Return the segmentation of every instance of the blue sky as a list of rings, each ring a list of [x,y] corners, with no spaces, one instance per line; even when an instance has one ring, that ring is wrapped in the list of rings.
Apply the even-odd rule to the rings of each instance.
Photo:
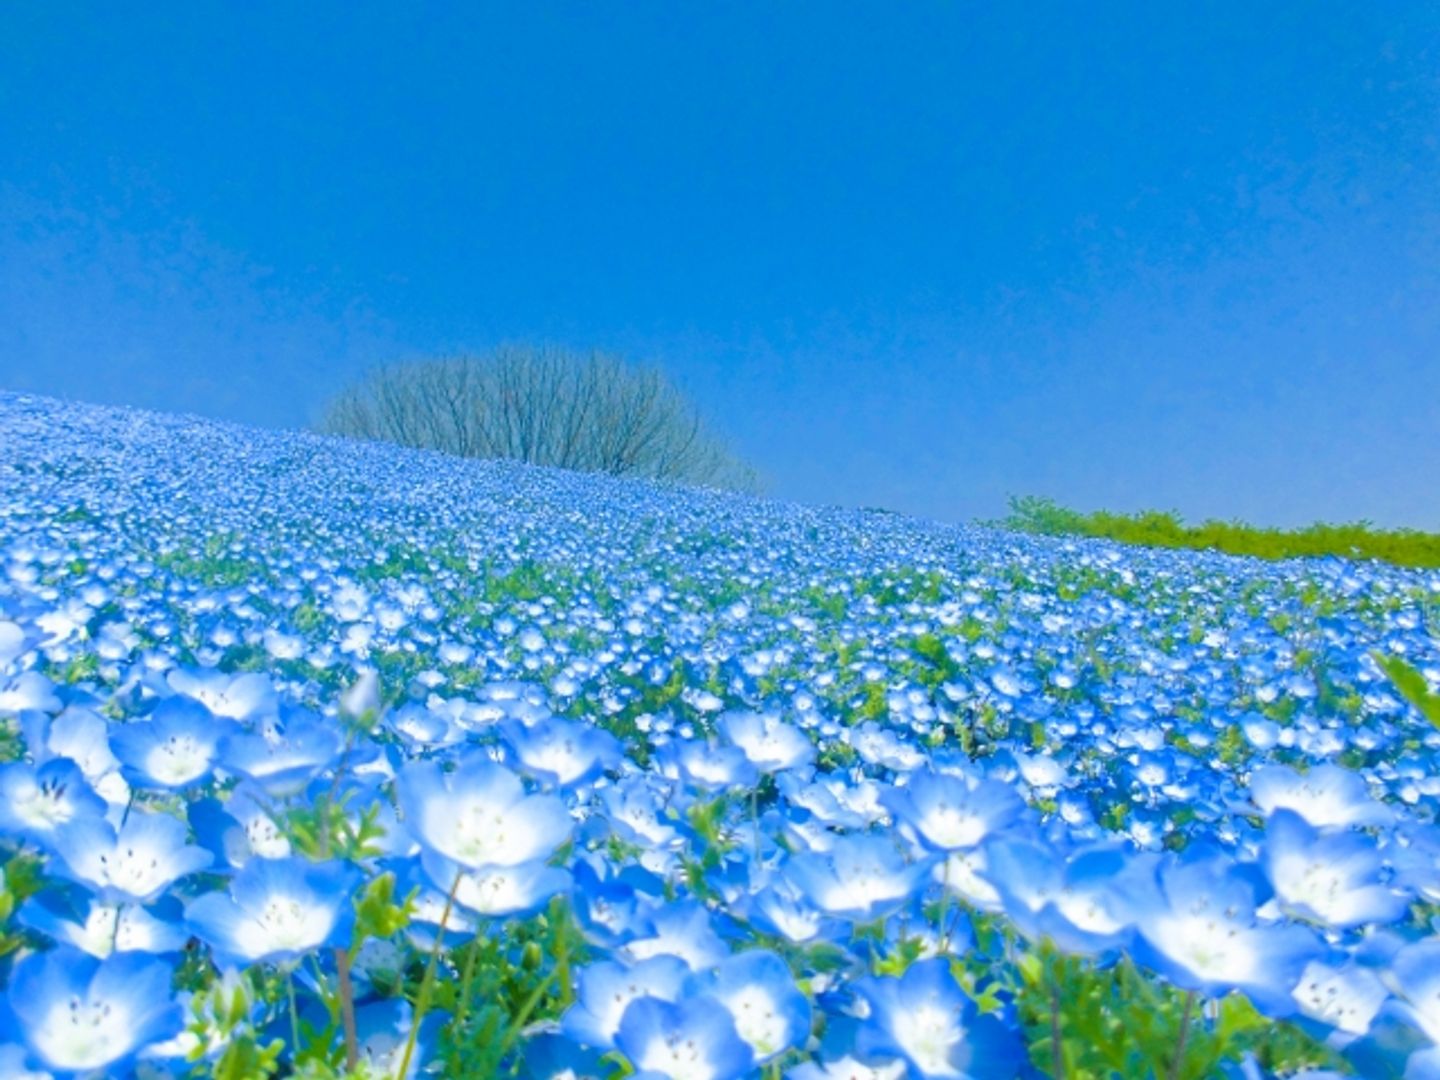
[[[1440,7],[1417,4],[949,4],[81,5],[7,5],[0,14],[0,386],[294,427],[313,420],[327,395],[373,363],[530,339],[606,349],[662,364],[786,499],[889,508],[950,521],[1000,514],[1006,492],[1047,494],[1078,507],[1159,508],[1284,524],[1325,517],[1440,528]]]

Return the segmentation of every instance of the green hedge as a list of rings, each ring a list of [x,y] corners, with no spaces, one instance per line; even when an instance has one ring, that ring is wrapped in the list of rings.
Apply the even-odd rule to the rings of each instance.
[[[1375,559],[1407,567],[1440,568],[1440,534],[1408,529],[1380,530],[1363,521],[1350,524],[1317,523],[1298,529],[1259,528],[1239,522],[1206,521],[1197,525],[1188,525],[1174,512],[1144,511],[1129,515],[1100,511],[1084,513],[1059,505],[1050,499],[1036,496],[1010,497],[1009,514],[995,525],[1013,530],[1048,535],[1084,536],[1157,547],[1218,550],[1226,553],[1272,559],[1331,556],[1361,559]]]

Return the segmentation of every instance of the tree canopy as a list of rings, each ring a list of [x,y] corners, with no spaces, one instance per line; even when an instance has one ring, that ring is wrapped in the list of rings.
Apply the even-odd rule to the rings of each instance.
[[[320,425],[324,432],[437,450],[465,457],[511,459],[533,464],[731,488],[754,489],[756,473],[705,427],[697,409],[661,371],[598,352],[582,353],[551,347],[505,346],[486,354],[392,364],[380,367],[330,401]]]

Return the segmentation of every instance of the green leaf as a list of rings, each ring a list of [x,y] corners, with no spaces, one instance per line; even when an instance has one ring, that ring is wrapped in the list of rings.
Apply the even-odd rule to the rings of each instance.
[[[1440,728],[1440,694],[1432,693],[1424,676],[1401,657],[1376,652],[1371,654],[1401,695],[1435,726]]]

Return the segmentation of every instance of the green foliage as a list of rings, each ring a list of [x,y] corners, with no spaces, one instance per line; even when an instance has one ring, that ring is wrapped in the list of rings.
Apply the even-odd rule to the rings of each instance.
[[[544,913],[491,934],[480,934],[450,952],[450,961],[461,976],[438,983],[434,1004],[454,1017],[442,1036],[440,1054],[446,1076],[500,1077],[514,1075],[519,1063],[510,1057],[526,1027],[534,1022],[556,1020],[571,1001],[571,965],[584,958],[585,944],[563,900],[556,899]]]
[[[1440,728],[1440,695],[1431,691],[1423,674],[1400,657],[1375,653],[1374,657],[1401,695],[1435,726]]]
[[[1189,526],[1174,512],[1151,511],[1123,514],[1100,511],[1085,513],[1061,506],[1050,499],[1037,496],[1010,497],[1008,516],[993,524],[1012,530],[1043,535],[1100,538],[1133,544],[1176,549],[1200,549],[1270,559],[1335,556],[1358,559],[1374,559],[1406,567],[1440,568],[1440,534],[1410,529],[1381,530],[1364,521],[1346,524],[1317,523],[1298,529],[1261,528],[1236,521],[1226,522],[1211,520]]]
[[[1030,1036],[1028,1043],[1032,1062],[1047,1075],[1082,1080],[1148,1076],[1198,1080],[1219,1075],[1225,1063],[1236,1063],[1252,1053],[1265,1069],[1285,1075],[1304,1068],[1346,1069],[1339,1056],[1296,1026],[1264,1018],[1244,996],[1234,992],[1214,1002],[1209,1011],[1199,997],[1145,977],[1128,958],[1102,970],[1081,958],[1063,955],[1046,943],[1025,952],[1018,962],[1020,980],[1017,1001],[1020,1017]]]

